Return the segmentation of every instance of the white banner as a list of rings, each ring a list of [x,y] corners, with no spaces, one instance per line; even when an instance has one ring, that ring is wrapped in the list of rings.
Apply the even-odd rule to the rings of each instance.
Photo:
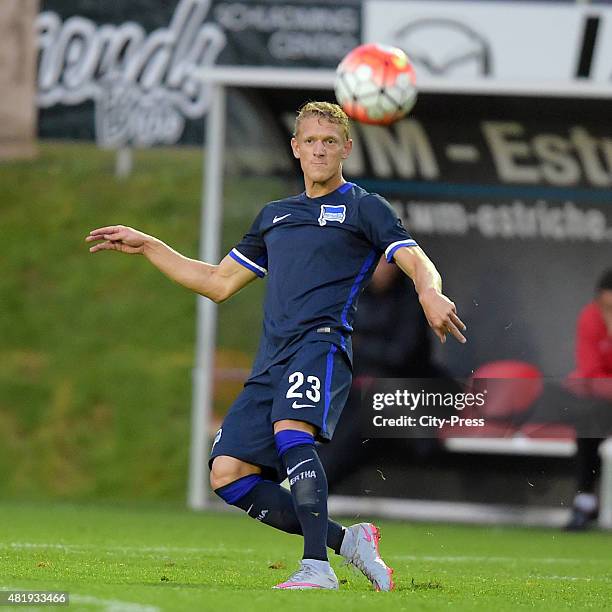
[[[415,65],[420,85],[444,81],[448,82],[468,80],[498,84],[534,82],[534,88],[543,83],[563,83],[577,89],[586,82],[612,86],[612,7],[584,6],[535,3],[523,4],[507,2],[484,3],[478,2],[365,0],[363,17],[364,41],[389,44],[403,48]]]

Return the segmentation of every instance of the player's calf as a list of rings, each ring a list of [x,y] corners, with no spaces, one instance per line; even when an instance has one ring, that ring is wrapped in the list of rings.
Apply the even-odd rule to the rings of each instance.
[[[314,446],[314,436],[307,432],[295,430],[282,430],[275,433],[275,441],[279,455],[285,467],[297,516],[301,526],[304,539],[304,552],[303,559],[311,559],[323,561],[327,561],[326,539],[328,518],[327,503],[327,481],[324,470]]]
[[[213,461],[210,480],[213,491],[228,504],[242,509],[252,518],[284,532],[294,534],[302,534],[302,529],[296,511],[292,495],[277,483],[262,479],[259,474],[248,473],[248,469],[257,467],[231,457],[219,456]],[[334,521],[328,520],[327,529],[327,546],[339,554],[344,535],[344,530],[342,526]]]
[[[288,533],[301,533],[301,529],[293,508],[292,500],[283,499],[279,494],[279,484],[264,480],[259,473],[252,473],[253,468],[259,470],[256,466],[240,461],[232,457],[220,456],[213,461],[210,481],[214,492],[229,505],[233,505],[243,510],[251,517]]]

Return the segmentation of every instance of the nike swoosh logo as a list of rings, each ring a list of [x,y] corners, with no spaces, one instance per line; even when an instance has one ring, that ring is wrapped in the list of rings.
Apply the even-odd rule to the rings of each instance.
[[[366,541],[369,542],[373,541],[372,540],[372,537],[370,533],[367,529],[367,528],[362,525],[363,526],[361,526],[364,532]]]
[[[286,218],[292,214],[293,213],[288,213],[288,214],[281,216],[275,216],[273,220],[273,224],[274,224]]]
[[[296,409],[308,407],[316,407],[315,405],[309,404],[298,404],[297,401],[294,401],[291,408]]]
[[[304,464],[308,462],[313,461],[313,458],[311,458],[300,462],[292,468],[287,468],[287,476],[289,476],[299,467]]]

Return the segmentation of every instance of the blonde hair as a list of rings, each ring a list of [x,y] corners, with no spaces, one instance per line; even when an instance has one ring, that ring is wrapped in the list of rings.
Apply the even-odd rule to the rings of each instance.
[[[332,103],[321,101],[311,101],[306,103],[299,109],[295,120],[294,131],[294,136],[296,136],[299,128],[300,122],[306,117],[315,116],[326,120],[341,127],[344,136],[347,141],[350,137],[350,129],[348,117],[339,105]]]

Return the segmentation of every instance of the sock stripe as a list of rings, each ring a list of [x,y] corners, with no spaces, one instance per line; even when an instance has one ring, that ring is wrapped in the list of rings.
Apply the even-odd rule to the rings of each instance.
[[[314,436],[307,432],[296,430],[282,430],[275,434],[274,437],[278,455],[282,458],[286,452],[292,448],[303,445],[314,445]]]
[[[241,478],[215,490],[215,493],[227,503],[233,505],[251,491],[262,479],[260,475],[253,474]]]

